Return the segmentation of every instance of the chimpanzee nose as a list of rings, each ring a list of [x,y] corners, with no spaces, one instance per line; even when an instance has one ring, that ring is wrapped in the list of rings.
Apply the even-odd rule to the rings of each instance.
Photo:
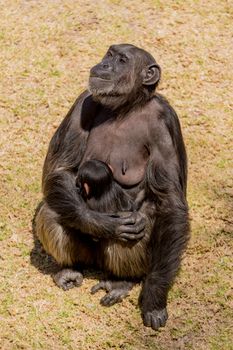
[[[102,65],[102,69],[107,70],[111,70],[111,67],[109,63],[107,62],[102,62],[101,65]]]
[[[111,74],[113,69],[112,65],[110,63],[106,62],[102,62],[91,68],[90,73],[90,77],[99,77],[103,79],[109,79],[109,74]]]

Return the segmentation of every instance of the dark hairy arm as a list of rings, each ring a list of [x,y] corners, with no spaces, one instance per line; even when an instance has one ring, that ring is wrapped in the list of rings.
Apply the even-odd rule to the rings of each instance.
[[[172,284],[179,268],[182,254],[187,244],[189,237],[189,228],[188,207],[186,199],[187,165],[185,149],[179,123],[178,118],[175,112],[165,100],[160,101],[163,108],[160,116],[156,121],[155,129],[151,128],[153,136],[151,146],[151,155],[147,170],[146,178],[147,186],[150,196],[151,201],[155,203],[155,220],[152,234],[150,247],[151,251],[150,272],[147,276],[144,283],[141,295],[141,303],[144,325],[157,329],[165,324],[167,317],[166,307],[168,291]]]

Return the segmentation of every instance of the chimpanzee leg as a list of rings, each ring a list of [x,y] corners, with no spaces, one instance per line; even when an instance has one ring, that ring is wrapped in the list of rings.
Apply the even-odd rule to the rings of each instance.
[[[92,265],[95,258],[93,243],[83,241],[79,239],[78,232],[73,232],[59,224],[58,215],[44,202],[40,207],[35,218],[35,232],[47,253],[51,255],[63,269],[53,276],[54,281],[61,289],[67,290],[76,286],[80,286],[82,283],[83,277],[81,272],[75,268],[81,263],[88,265]]]

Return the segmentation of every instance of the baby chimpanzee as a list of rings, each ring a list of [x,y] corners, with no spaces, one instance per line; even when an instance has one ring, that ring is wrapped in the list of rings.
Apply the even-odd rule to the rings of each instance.
[[[76,183],[80,193],[88,205],[90,209],[108,213],[110,207],[112,212],[125,211],[129,211],[138,210],[144,198],[144,190],[140,191],[137,197],[134,201],[129,194],[114,180],[113,173],[113,169],[107,164],[101,161],[93,159],[94,160],[89,160],[82,164],[78,171]]]

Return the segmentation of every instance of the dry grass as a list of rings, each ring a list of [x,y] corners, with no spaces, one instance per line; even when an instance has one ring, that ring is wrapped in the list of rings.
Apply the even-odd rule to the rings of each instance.
[[[139,349],[158,349],[233,350],[232,331],[232,297],[231,293],[232,243],[231,211],[232,207],[232,166],[231,162],[233,97],[231,83],[233,79],[232,2],[227,0],[191,1],[119,1],[82,1],[62,0],[46,1],[0,0],[0,73],[1,83],[0,106],[1,179],[0,260],[0,347],[5,350],[18,349],[92,349]],[[136,307],[139,287],[135,288],[128,299],[121,304],[108,309],[101,307],[98,302],[100,296],[90,296],[89,289],[95,282],[95,276],[90,275],[81,288],[64,293],[53,284],[50,275],[53,265],[47,256],[34,247],[31,231],[31,220],[36,206],[41,197],[40,188],[41,170],[49,139],[76,97],[86,86],[89,68],[97,62],[111,43],[130,42],[149,50],[157,59],[163,70],[163,78],[159,91],[167,96],[179,113],[189,156],[189,187],[188,196],[192,219],[192,237],[179,277],[170,294],[169,310],[170,318],[165,329],[157,333],[142,327],[139,311]]]

